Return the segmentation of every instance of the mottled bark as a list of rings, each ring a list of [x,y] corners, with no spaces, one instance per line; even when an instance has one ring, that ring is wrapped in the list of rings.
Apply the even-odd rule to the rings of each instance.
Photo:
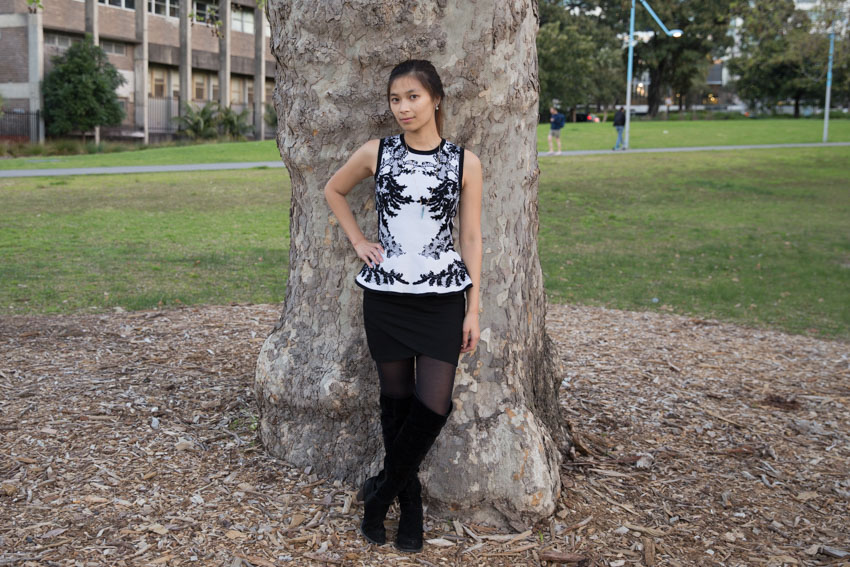
[[[274,103],[279,117],[278,145],[292,180],[290,277],[282,319],[264,345],[258,361],[256,391],[261,417],[261,438],[270,452],[298,466],[312,465],[318,473],[356,484],[379,469],[382,452],[379,429],[377,375],[368,353],[362,327],[361,292],[353,280],[361,265],[323,199],[322,188],[334,171],[367,139],[398,133],[386,100],[386,80],[392,67],[406,58],[429,58],[440,71],[447,92],[445,136],[479,155],[484,168],[481,344],[475,354],[462,356],[457,376],[452,417],[423,465],[421,476],[433,512],[493,523],[538,519],[552,513],[560,488],[560,450],[567,440],[558,411],[558,384],[544,327],[545,301],[538,252],[536,125],[537,119],[536,2],[532,0],[444,0],[429,2],[371,0],[310,2],[269,0],[269,12],[273,30],[272,50],[279,63]],[[349,194],[349,201],[366,236],[377,238],[372,181],[368,179]]]

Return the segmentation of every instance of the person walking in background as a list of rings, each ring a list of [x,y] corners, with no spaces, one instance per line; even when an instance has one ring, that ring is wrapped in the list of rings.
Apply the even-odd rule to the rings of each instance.
[[[626,118],[625,113],[622,107],[619,107],[616,112],[613,120],[613,124],[617,132],[617,140],[615,145],[613,148],[614,151],[619,150],[623,142],[623,133],[625,126]],[[625,145],[621,149],[626,150]]]
[[[548,136],[549,152],[553,153],[553,138],[557,139],[558,152],[561,153],[562,150],[560,134],[561,129],[564,127],[566,120],[565,116],[557,111],[554,107],[550,107],[550,131]]]

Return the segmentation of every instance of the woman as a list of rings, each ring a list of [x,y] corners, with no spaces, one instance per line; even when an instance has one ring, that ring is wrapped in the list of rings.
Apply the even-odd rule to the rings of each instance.
[[[475,351],[479,338],[479,289],[482,258],[481,215],[482,174],[480,161],[474,154],[440,137],[445,96],[439,75],[429,61],[409,60],[393,68],[387,86],[388,103],[403,133],[363,144],[326,184],[325,197],[356,252],[365,264],[355,280],[364,290],[363,305],[365,330],[370,353],[376,363],[380,386],[381,421],[385,451],[384,468],[377,476],[367,479],[357,496],[364,501],[364,516],[359,529],[366,540],[379,546],[387,541],[383,520],[396,497],[401,511],[395,545],[401,551],[420,552],[423,544],[423,513],[418,468],[450,415],[455,372],[460,354]],[[358,182],[374,175],[380,241],[369,241],[360,230],[345,197]],[[454,216],[459,215],[461,256],[454,249],[452,228]]]

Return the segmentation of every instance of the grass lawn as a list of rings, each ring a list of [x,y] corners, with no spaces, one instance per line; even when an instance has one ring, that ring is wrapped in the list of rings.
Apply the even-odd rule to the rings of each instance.
[[[677,120],[648,122],[634,121],[631,127],[631,148],[646,148],[787,143],[820,143],[822,136],[822,122],[810,119],[759,119],[753,120],[682,121]],[[0,159],[0,169],[40,169],[204,163],[279,161],[280,157],[275,140],[260,142],[215,143],[202,145],[154,147],[139,151],[71,156],[41,156],[11,159]],[[606,150],[612,147],[616,139],[616,132],[609,122],[599,123],[567,124],[562,132],[562,150]],[[850,142],[850,119],[830,121],[830,141]],[[548,151],[547,135],[549,130],[548,125],[540,125],[537,130],[539,151]]]
[[[850,223],[850,194],[847,190],[850,147],[809,149],[545,158],[541,159],[539,251],[550,300],[636,310],[659,310],[850,340]],[[80,310],[139,309],[181,304],[282,301],[287,273],[289,182],[284,170],[249,170],[200,173],[17,179],[0,180],[0,309],[7,314],[71,312]]]
[[[791,150],[759,150],[658,155],[595,156],[541,159],[539,247],[548,294],[552,300],[636,310],[659,310],[710,317],[796,332],[850,338],[850,194],[847,183],[850,166],[850,147]]]
[[[39,156],[8,159],[0,159],[0,169],[44,169],[90,167],[159,165],[168,165],[198,163],[215,163],[277,161],[281,160],[275,140],[259,142],[229,142],[176,146],[151,147],[146,149],[112,153],[65,156]]]
[[[285,170],[254,169],[241,171],[84,177],[34,178],[0,181],[0,199],[5,204],[0,212],[0,303],[4,313],[49,313],[107,309],[118,306],[129,310],[197,303],[224,304],[231,302],[277,302],[284,296],[288,262],[289,180]]]
[[[748,120],[717,120],[695,121],[684,120],[656,121],[633,121],[630,126],[630,148],[656,148],[704,146],[780,144],[787,143],[818,143],[822,141],[823,122],[811,119],[752,119]],[[562,150],[610,150],[616,141],[616,131],[610,121],[606,123],[569,123],[561,130]],[[830,120],[830,142],[850,142],[850,119]],[[548,151],[547,137],[549,130],[548,124],[538,126],[538,151]]]

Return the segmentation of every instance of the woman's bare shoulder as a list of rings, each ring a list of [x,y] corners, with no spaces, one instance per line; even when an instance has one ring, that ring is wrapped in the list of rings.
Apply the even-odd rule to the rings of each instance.
[[[375,171],[377,159],[379,151],[380,141],[379,139],[371,139],[359,147],[352,155],[350,161],[355,163],[360,166],[366,168],[373,173]]]
[[[467,179],[467,173],[480,176],[482,171],[482,165],[480,160],[477,155],[469,150],[464,149],[464,179]]]

